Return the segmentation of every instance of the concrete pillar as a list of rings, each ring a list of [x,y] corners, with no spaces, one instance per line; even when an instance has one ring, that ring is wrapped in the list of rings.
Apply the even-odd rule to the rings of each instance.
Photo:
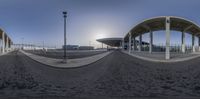
[[[198,51],[200,51],[200,37],[198,37]]]
[[[9,43],[9,47],[12,48],[12,42],[10,38]]]
[[[6,37],[6,52],[8,52],[9,46],[9,39],[7,35]]]
[[[165,21],[166,26],[165,24],[166,28],[166,46],[165,55],[165,59],[170,59],[170,17],[166,17],[166,23]]]
[[[142,43],[142,34],[140,34],[139,37],[139,47],[138,51],[140,52],[141,51]]]
[[[192,52],[195,52],[195,44],[194,46],[195,38],[195,37],[192,33]]]
[[[121,48],[122,46],[122,42],[120,42],[120,44],[118,48]]]
[[[2,53],[5,53],[5,33],[3,31],[2,36]]]
[[[132,40],[133,42],[133,47],[132,51],[135,51],[135,38],[134,36]]]
[[[181,37],[182,43],[182,53],[185,53],[185,32],[182,32],[182,39]]]
[[[8,48],[12,47],[10,45],[10,39],[8,39]]]
[[[122,39],[122,50],[124,50],[124,39]]]
[[[131,53],[131,42],[132,44],[131,39],[131,33],[129,33],[129,44],[128,49],[129,47],[129,53]]]
[[[153,33],[154,32],[150,31],[150,36],[149,34],[150,39],[149,44],[149,53],[152,53],[152,49],[153,41]]]

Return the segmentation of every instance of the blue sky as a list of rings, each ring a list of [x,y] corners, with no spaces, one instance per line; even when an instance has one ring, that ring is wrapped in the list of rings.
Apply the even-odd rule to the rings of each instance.
[[[55,46],[60,47],[63,43],[63,18],[62,11],[66,10],[68,11],[67,24],[67,44],[89,45],[90,40],[92,45],[97,46],[101,45],[95,41],[96,38],[107,37],[124,37],[126,33],[138,23],[147,18],[158,16],[177,16],[186,18],[200,24],[200,1],[198,0],[0,0],[0,27],[8,33],[15,43],[21,43],[24,37],[24,42],[36,44],[41,46],[43,41],[45,42],[45,45],[51,46]],[[164,32],[156,32],[154,43],[164,43],[162,37],[164,38]],[[172,39],[171,43],[175,43],[180,44],[180,32],[172,32]],[[186,35],[187,44],[191,44],[191,37]],[[144,36],[144,41],[149,39]]]

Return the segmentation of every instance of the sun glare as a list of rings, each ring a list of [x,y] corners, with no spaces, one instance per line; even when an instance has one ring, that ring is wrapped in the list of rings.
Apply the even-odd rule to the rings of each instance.
[[[107,31],[100,30],[102,31],[97,31],[95,36],[95,40],[96,39],[106,38],[107,36]]]

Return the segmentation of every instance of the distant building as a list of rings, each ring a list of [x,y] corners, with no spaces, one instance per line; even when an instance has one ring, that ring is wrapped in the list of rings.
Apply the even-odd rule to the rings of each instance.
[[[78,50],[79,48],[79,46],[77,45],[66,45],[66,49],[69,50]],[[64,49],[64,44],[62,48]]]
[[[94,50],[94,47],[92,46],[79,46],[79,50]]]
[[[36,46],[32,44],[12,44],[11,48],[15,49],[19,49],[30,50],[36,49]]]
[[[52,47],[38,46],[37,46],[33,44],[12,44],[11,47],[13,49],[17,49],[30,50],[46,50],[47,51],[49,49],[56,49]]]

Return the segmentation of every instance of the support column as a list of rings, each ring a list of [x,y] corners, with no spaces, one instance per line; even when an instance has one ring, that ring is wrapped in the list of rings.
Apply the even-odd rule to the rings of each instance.
[[[12,45],[11,47],[12,43],[10,39],[9,40],[9,48],[12,48]]]
[[[152,49],[153,41],[153,33],[154,32],[150,31],[150,36],[149,34],[150,39],[149,44],[149,53],[152,53]]]
[[[122,39],[122,50],[124,50],[124,39]]]
[[[8,44],[8,40],[9,40],[8,36],[6,36],[6,52],[8,52],[9,45]]]
[[[5,34],[6,33],[2,32],[2,53],[5,53]]]
[[[8,48],[12,47],[10,45],[10,39],[8,39]]]
[[[182,39],[181,37],[182,43],[182,53],[185,53],[185,32],[182,32]]]
[[[198,51],[200,51],[200,37],[198,37]]]
[[[195,47],[194,43],[195,41],[195,37],[193,33],[192,35],[192,52],[195,52]]]
[[[118,49],[122,47],[122,42],[120,42],[120,46],[119,44]]]
[[[132,51],[135,51],[135,38],[134,36],[132,42],[133,40],[133,47]]]
[[[140,34],[139,37],[139,46],[138,51],[141,52],[142,40],[142,34]]]
[[[129,53],[131,53],[131,32],[129,32],[129,48],[128,46],[129,50]]]
[[[165,59],[170,59],[170,17],[166,17],[166,23],[165,21],[166,26],[165,24],[166,28],[166,46],[165,55]]]

